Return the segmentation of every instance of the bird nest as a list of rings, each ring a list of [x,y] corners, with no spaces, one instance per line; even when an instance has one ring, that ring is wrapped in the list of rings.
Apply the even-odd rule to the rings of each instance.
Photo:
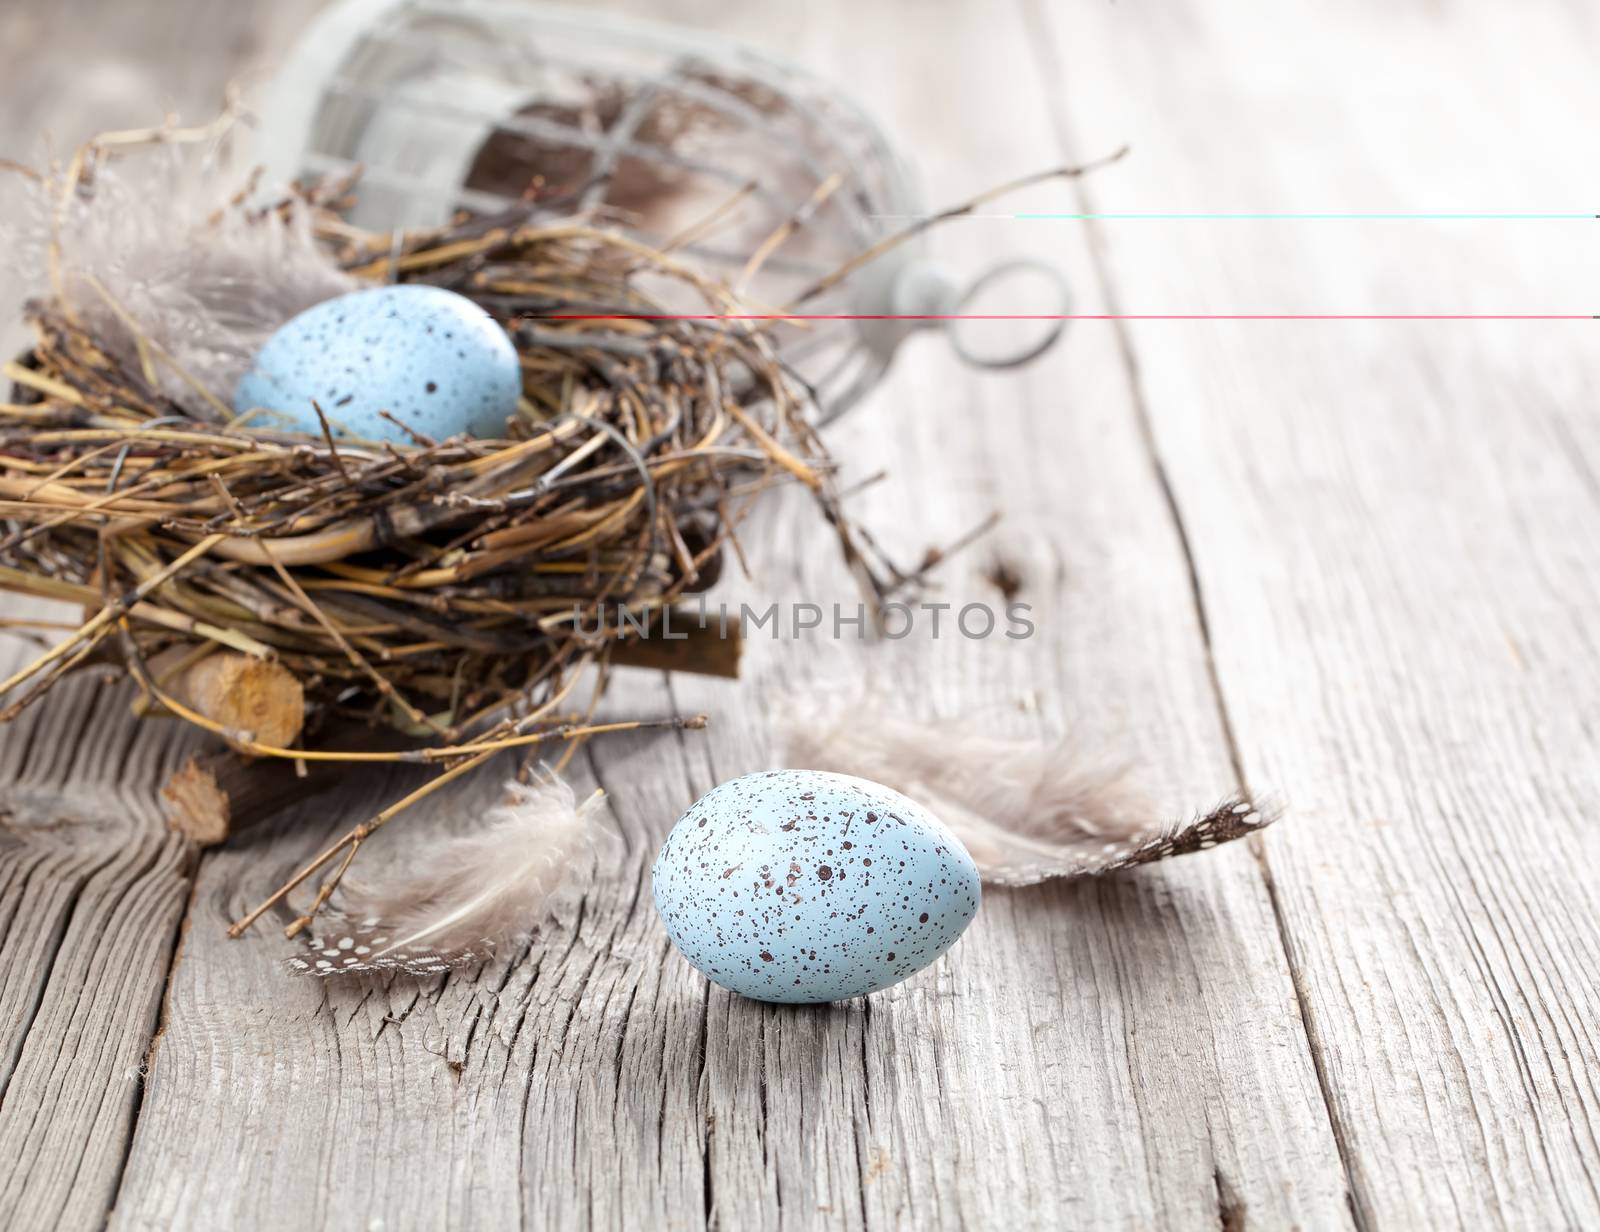
[[[46,297],[29,305],[37,340],[29,356],[8,368],[17,392],[0,411],[0,498],[7,525],[0,547],[0,582],[12,589],[79,603],[92,613],[82,626],[8,683],[47,686],[85,660],[110,654],[125,664],[155,706],[215,730],[252,755],[300,756],[248,730],[226,728],[164,684],[212,653],[238,654],[280,665],[302,693],[309,731],[336,717],[383,725],[436,745],[528,725],[580,666],[606,660],[623,633],[646,628],[677,600],[710,584],[752,496],[775,481],[796,480],[812,490],[849,544],[830,486],[830,460],[807,421],[807,392],[788,377],[761,325],[724,319],[738,308],[726,289],[616,232],[579,222],[536,223],[524,216],[466,220],[442,230],[393,236],[350,231],[316,194],[278,209],[312,208],[317,239],[342,270],[365,283],[432,283],[471,297],[507,329],[522,362],[523,398],[502,439],[428,439],[407,430],[404,444],[285,432],[235,418],[221,391],[199,390],[210,416],[191,414],[164,393],[160,370],[172,360],[151,339],[120,358],[61,299]],[[669,314],[652,286],[697,299],[696,312]]]
[[[78,666],[111,660],[134,678],[143,711],[180,716],[255,758],[425,761],[443,766],[437,784],[506,749],[592,734],[583,705],[566,701],[586,666],[604,669],[685,596],[713,584],[750,503],[771,484],[794,480],[812,491],[864,579],[878,576],[856,548],[832,489],[832,463],[808,422],[808,392],[786,373],[763,322],[742,320],[731,292],[671,257],[588,220],[539,221],[530,209],[411,234],[364,234],[339,221],[344,185],[323,185],[264,209],[232,200],[221,228],[200,226],[190,239],[297,225],[336,275],[352,285],[428,283],[468,296],[506,328],[521,362],[522,398],[501,439],[428,439],[395,421],[400,443],[336,437],[318,407],[321,433],[290,433],[232,411],[229,389],[212,388],[90,268],[69,279],[56,240],[46,246],[52,291],[28,304],[34,347],[4,370],[14,387],[0,414],[0,587],[81,606],[84,621],[0,685],[11,719]],[[40,183],[43,200],[78,205],[95,194],[101,148]],[[731,675],[727,648],[711,647],[701,669]],[[328,750],[325,735],[353,727],[373,734]]]

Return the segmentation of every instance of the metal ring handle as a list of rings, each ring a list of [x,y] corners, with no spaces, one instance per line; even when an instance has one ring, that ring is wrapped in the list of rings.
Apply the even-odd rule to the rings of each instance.
[[[1065,330],[1073,300],[1068,282],[1055,267],[1034,259],[1022,258],[999,263],[970,282],[957,299],[953,314],[960,314],[981,294],[996,282],[1013,274],[1025,272],[1043,274],[1056,288],[1058,309],[1050,327],[1037,342],[1012,354],[995,357],[986,357],[975,353],[962,343],[959,331],[953,328],[959,321],[947,322],[945,332],[952,347],[965,363],[978,368],[1000,370],[1022,366],[1039,357],[1059,340]]]

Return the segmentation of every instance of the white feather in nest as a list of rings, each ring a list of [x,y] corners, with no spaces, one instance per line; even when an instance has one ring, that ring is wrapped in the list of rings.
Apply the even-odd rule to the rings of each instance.
[[[216,149],[168,146],[95,164],[77,190],[63,199],[53,178],[27,181],[30,204],[10,239],[22,275],[34,294],[59,293],[65,307],[131,372],[141,372],[140,336],[160,392],[191,416],[214,421],[223,416],[183,373],[226,407],[261,346],[279,326],[304,309],[359,287],[316,243],[304,210],[261,212],[231,199],[233,183]]]
[[[1211,847],[1260,829],[1277,819],[1277,810],[1260,808],[1248,796],[1236,795],[1185,822],[1158,822],[1128,787],[1126,767],[1089,754],[1069,740],[1012,740],[975,732],[970,725],[945,721],[921,722],[886,713],[869,702],[857,702],[829,715],[819,704],[802,701],[780,707],[785,716],[780,736],[786,765],[853,775],[889,786],[924,805],[962,840],[987,883],[1016,886],[1057,878],[1096,875]]]
[[[521,943],[546,921],[568,919],[615,843],[599,792],[578,805],[570,786],[552,774],[528,784],[510,780],[501,799],[471,831],[429,845],[420,869],[374,887],[347,885],[340,890],[340,910],[319,921],[320,935],[308,939],[306,955],[288,959],[292,971],[325,976],[388,970],[420,975],[437,974]]]

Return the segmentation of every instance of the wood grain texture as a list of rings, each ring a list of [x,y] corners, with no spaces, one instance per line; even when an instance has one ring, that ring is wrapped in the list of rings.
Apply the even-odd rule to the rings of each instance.
[[[174,725],[129,726],[122,692],[84,681],[0,741],[0,1217],[13,1226],[214,1227],[1580,1227],[1597,1220],[1596,733],[1596,366],[1587,324],[1078,323],[1064,348],[1012,377],[974,375],[935,336],[912,339],[887,385],[831,438],[861,472],[892,471],[859,499],[859,516],[906,561],[1000,509],[1002,528],[943,571],[937,601],[1001,603],[1013,579],[1038,628],[1027,641],[916,635],[895,643],[752,637],[741,682],[620,673],[608,714],[709,713],[709,731],[596,741],[573,766],[575,787],[604,786],[624,849],[574,920],[491,965],[427,982],[313,983],[282,971],[289,945],[271,927],[229,943],[223,927],[333,833],[414,780],[371,775],[193,863],[156,825],[153,783],[192,747]],[[1034,168],[1132,143],[1135,156],[1098,179],[1006,202],[1015,211],[1565,211],[1600,200],[1578,117],[1595,114],[1595,25],[1581,6],[1171,4],[738,5],[726,0],[636,1],[631,9],[739,35],[800,60],[858,93],[921,165],[934,204]],[[1163,807],[1178,813],[1230,791],[1241,774],[1290,794],[1291,818],[1257,842],[1102,882],[989,894],[974,928],[927,973],[866,1000],[806,1010],[760,1006],[710,987],[671,951],[649,901],[648,865],[673,818],[712,784],[773,760],[773,721],[798,690],[850,702],[864,685],[896,706],[1019,734],[1069,731],[1135,759]],[[1044,253],[1068,274],[1084,312],[1585,311],[1600,260],[1567,224],[970,221],[947,227],[934,246],[959,271]],[[0,137],[50,125],[72,140],[152,94],[212,99],[232,66],[273,54],[315,4],[98,6],[79,1],[0,14],[0,59],[18,96]],[[745,539],[757,575],[721,584],[730,602],[857,601],[802,492],[778,495]],[[417,860],[432,829],[469,823],[495,786],[490,777],[386,832],[362,861]]]
[[[1159,458],[1190,543],[1228,714],[1246,771],[1290,786],[1296,816],[1264,849],[1361,1221],[1369,1226],[1581,1227],[1600,1220],[1597,1060],[1600,763],[1595,744],[1597,568],[1593,451],[1600,370],[1589,323],[1429,322],[1130,324],[1125,331]],[[1080,210],[1551,211],[1598,198],[1600,166],[1571,156],[1600,97],[1594,12],[1584,5],[1515,10],[1489,4],[1350,6],[1316,14],[1314,43],[1293,6],[1177,4],[1130,21],[1124,8],[1030,4],[1027,10],[1069,145],[1084,150],[1131,139],[1137,155],[1082,191]],[[1585,222],[1408,222],[1100,223],[1093,228],[1123,312],[1591,312],[1600,259]]]
[[[861,512],[907,560],[1003,507],[1007,529],[949,571],[941,601],[1003,601],[986,576],[1000,553],[1037,609],[1040,636],[1024,643],[920,637],[878,647],[819,639],[751,642],[747,685],[620,676],[607,708],[619,713],[710,712],[708,734],[595,743],[587,759],[628,841],[624,866],[589,898],[581,922],[502,966],[419,990],[375,985],[282,988],[279,940],[223,941],[224,922],[318,840],[327,824],[207,858],[116,1221],[123,1227],[193,1226],[207,1213],[250,1226],[270,1217],[338,1227],[354,1221],[623,1226],[910,1226],[1047,1222],[1189,1227],[1248,1210],[1265,1223],[1342,1224],[1345,1185],[1265,885],[1247,849],[1104,885],[993,894],[972,933],[931,972],[871,1000],[804,1012],[759,1006],[710,988],[671,952],[648,900],[647,868],[666,829],[694,796],[731,775],[771,763],[768,722],[790,687],[848,691],[866,673],[910,712],[970,714],[1018,733],[1080,724],[1087,740],[1116,740],[1155,768],[1153,789],[1174,812],[1209,800],[1233,786],[1180,545],[1160,498],[1113,338],[1099,332],[1017,379],[991,380],[964,371],[938,339],[918,339],[886,391],[840,434],[840,450],[896,472]],[[915,5],[879,6],[846,22],[790,18],[776,31],[741,6],[712,5],[678,15],[744,31],[857,85],[914,148],[927,150],[938,193],[949,198],[1058,157],[1039,80],[1030,73],[1021,23],[993,32],[975,6],[935,18]],[[758,577],[723,589],[731,601],[857,601],[815,512],[792,493],[750,532]],[[890,38],[914,62],[966,44],[989,102],[977,110],[921,75],[868,73]],[[975,272],[995,256],[985,236],[951,234],[949,255]],[[1061,253],[1085,296],[1096,293],[1086,250]],[[244,1132],[278,1144],[270,1156],[245,1152]],[[996,134],[992,114],[1018,117]]]
[[[142,1077],[189,888],[190,857],[161,823],[153,795],[158,784],[198,742],[175,723],[135,725],[129,717],[130,691],[85,676],[0,734],[0,1225],[18,1229],[99,1227],[115,1199],[142,1093]],[[34,163],[47,128],[58,152],[105,128],[150,121],[175,106],[193,117],[218,106],[227,77],[262,49],[263,24],[251,6],[184,4],[113,6],[67,0],[56,5],[9,5],[0,15],[0,75],[7,104],[0,116],[0,155]],[[0,343],[9,357],[27,338],[17,315],[23,290],[10,270],[0,289]],[[39,649],[8,635],[0,640],[0,661],[15,668]],[[5,615],[62,618],[63,610],[7,597]],[[20,193],[9,177],[0,196],[8,211],[19,208]],[[307,5],[275,7],[275,25]]]
[[[0,1221],[9,1227],[76,1227],[100,1224],[116,1190],[141,1089],[141,1076],[187,891],[184,848],[158,823],[152,793],[179,743],[151,727],[135,728],[127,719],[131,693],[84,680],[72,682],[32,719],[24,719],[3,747],[5,792],[0,827],[0,942],[6,953],[0,1007],[7,1049],[0,1075]]]

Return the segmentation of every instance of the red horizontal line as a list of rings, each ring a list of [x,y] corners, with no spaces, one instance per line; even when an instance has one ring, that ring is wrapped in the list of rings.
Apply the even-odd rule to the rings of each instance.
[[[1600,319],[1600,314],[1580,313],[1475,314],[1469,313],[1218,313],[1017,314],[683,314],[647,314],[601,313],[593,314],[529,314],[533,319],[548,320],[731,321],[1106,321],[1127,320],[1228,321],[1572,321]]]

